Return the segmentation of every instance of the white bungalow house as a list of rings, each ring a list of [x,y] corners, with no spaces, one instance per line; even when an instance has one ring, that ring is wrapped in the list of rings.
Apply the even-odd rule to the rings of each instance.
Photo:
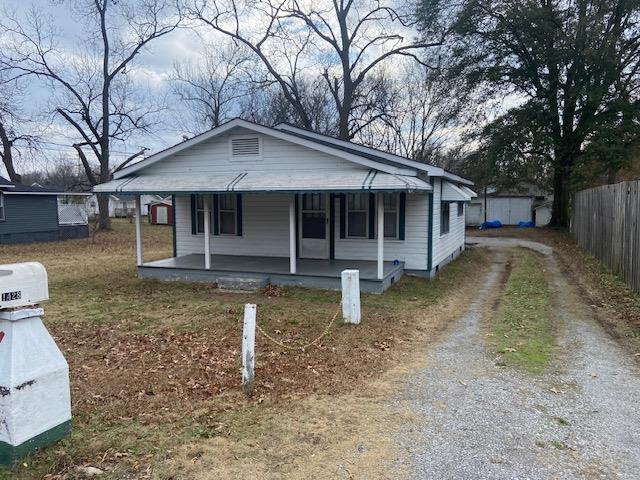
[[[94,192],[137,195],[137,209],[141,209],[140,195],[172,195],[175,212],[173,258],[144,262],[141,238],[141,221],[137,221],[137,260],[139,277],[221,282],[231,279],[339,289],[341,271],[347,268],[359,268],[362,291],[381,292],[406,273],[429,277],[462,252],[465,238],[465,204],[473,197],[472,182],[436,167],[284,124],[272,128],[237,119],[153,155],[116,173],[113,180],[95,187]]]

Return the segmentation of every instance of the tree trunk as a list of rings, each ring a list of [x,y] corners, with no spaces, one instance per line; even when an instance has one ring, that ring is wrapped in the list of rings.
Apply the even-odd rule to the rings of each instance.
[[[555,169],[553,183],[553,191],[554,195],[551,219],[549,225],[556,227],[567,228],[570,223],[570,190],[569,186],[571,167],[571,161],[567,159],[563,159]]]
[[[98,194],[99,221],[99,230],[111,230],[111,225],[109,213],[109,194]]]
[[[0,139],[2,146],[2,159],[10,180],[16,183],[21,183],[21,177],[16,171],[14,167],[13,158],[13,142],[9,139],[4,125],[0,122]]]

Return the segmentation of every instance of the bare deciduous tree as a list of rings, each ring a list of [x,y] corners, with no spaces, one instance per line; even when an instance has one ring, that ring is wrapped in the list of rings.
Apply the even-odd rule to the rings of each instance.
[[[37,142],[36,136],[29,132],[25,127],[29,122],[22,118],[22,113],[19,106],[23,100],[23,92],[21,86],[17,81],[4,83],[0,78],[0,157],[11,181],[18,183],[22,183],[22,176],[17,172],[16,161],[18,156],[35,150]]]
[[[109,181],[112,175],[111,155],[112,143],[127,141],[134,133],[150,128],[150,116],[156,111],[135,97],[127,72],[134,60],[149,43],[172,32],[181,20],[174,12],[170,0],[78,0],[71,3],[78,21],[84,23],[83,40],[73,52],[60,47],[53,21],[35,7],[29,10],[23,19],[8,13],[0,24],[0,33],[5,39],[5,47],[0,54],[0,71],[10,76],[12,80],[30,76],[46,81],[52,90],[53,109],[75,133],[77,139],[72,146],[77,152],[91,185]],[[109,229],[108,196],[100,195],[98,200],[100,213],[100,229]],[[127,163],[143,153],[144,149],[127,159]],[[92,165],[93,161],[99,165],[97,175]]]
[[[384,75],[377,82],[371,98],[375,100],[377,110],[375,114],[377,121],[369,123],[357,133],[356,139],[368,145],[422,162],[436,162],[442,157],[444,145],[454,140],[451,129],[463,125],[473,112],[466,103],[467,94],[456,82],[447,77],[439,67],[427,67],[417,62],[403,62],[396,65],[394,76]]]
[[[337,115],[336,133],[340,138],[349,140],[368,123],[375,121],[375,116],[363,111],[368,96],[367,81],[387,59],[402,56],[415,57],[415,52],[442,43],[440,38],[432,42],[416,41],[406,38],[412,35],[413,18],[390,5],[374,0],[335,0],[330,3],[294,0],[239,1],[233,0],[186,0],[185,10],[189,16],[245,45],[258,56],[265,66],[268,73],[281,88],[284,96],[297,112],[303,127],[314,129],[313,119],[305,105],[301,80],[305,70],[320,72],[333,101]]]
[[[172,91],[186,106],[187,115],[183,122],[183,129],[190,134],[200,133],[204,130],[216,127],[234,117],[241,116],[241,100],[250,94],[251,82],[248,70],[252,67],[252,62],[245,50],[234,44],[221,47],[205,46],[199,62],[188,61],[176,62],[170,79],[172,83]]]

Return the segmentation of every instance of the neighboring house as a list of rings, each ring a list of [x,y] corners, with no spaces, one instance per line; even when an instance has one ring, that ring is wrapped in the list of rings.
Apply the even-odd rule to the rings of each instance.
[[[88,228],[86,218],[74,205],[59,204],[58,197],[84,195],[54,190],[37,186],[27,186],[11,182],[0,176],[0,244],[63,240],[73,238],[88,238]]]
[[[159,225],[173,225],[173,207],[171,198],[161,200],[152,202],[148,204],[148,218],[150,224]]]
[[[109,195],[109,216],[112,218],[125,218],[133,216],[135,212],[135,196],[131,195]],[[142,195],[142,215],[147,217],[149,203],[163,200],[163,197],[159,195]],[[87,201],[87,208],[90,215],[94,216],[99,213],[98,202],[97,195],[93,194]]]
[[[219,282],[237,278],[284,285],[299,285],[324,288],[340,288],[340,271],[351,267],[360,270],[361,287],[364,291],[381,292],[406,273],[430,277],[464,250],[466,205],[475,194],[468,188],[473,183],[443,169],[284,124],[272,128],[237,119],[151,156],[116,173],[112,181],[93,188],[95,192],[136,195],[157,194],[173,196],[174,216],[174,257],[145,263],[138,227],[138,272],[141,277]]]
[[[477,226],[486,221],[498,220],[505,225],[517,225],[521,222],[529,222],[534,221],[534,208],[548,201],[550,194],[531,184],[523,184],[516,188],[498,190],[493,187],[489,187],[483,191],[479,192],[478,196],[470,202],[465,222],[469,226]]]

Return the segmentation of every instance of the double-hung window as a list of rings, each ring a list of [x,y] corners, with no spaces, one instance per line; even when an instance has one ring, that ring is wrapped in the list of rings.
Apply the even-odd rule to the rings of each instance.
[[[196,202],[197,233],[204,233],[204,202],[205,196],[201,195],[197,195]],[[212,198],[213,197],[209,196],[209,205],[210,233],[213,232],[213,228],[212,215],[213,205]]]
[[[4,197],[2,193],[0,193],[0,221],[4,221],[5,219],[5,214]]]
[[[450,227],[450,202],[441,202],[440,228],[440,233],[441,235],[449,233]]]
[[[384,208],[384,238],[398,239],[399,223],[399,195],[395,193],[385,193],[383,198]]]
[[[464,203],[462,202],[458,202],[457,207],[457,213],[458,217],[459,217],[463,216],[464,212]]]
[[[222,194],[215,196],[209,196],[210,202],[210,207],[209,211],[210,219],[210,229],[211,233],[223,235],[237,235],[238,231],[237,218],[238,220],[237,195],[233,194]],[[198,195],[196,202],[196,233],[204,233],[204,200],[207,196]],[[214,218],[214,213],[218,216]],[[218,227],[215,229],[214,223]],[[214,204],[217,200],[217,205]]]
[[[223,194],[218,197],[219,204],[218,211],[219,233],[222,235],[237,235],[237,196],[234,194]]]
[[[368,238],[369,194],[365,193],[350,194],[347,194],[347,237],[352,238]]]

